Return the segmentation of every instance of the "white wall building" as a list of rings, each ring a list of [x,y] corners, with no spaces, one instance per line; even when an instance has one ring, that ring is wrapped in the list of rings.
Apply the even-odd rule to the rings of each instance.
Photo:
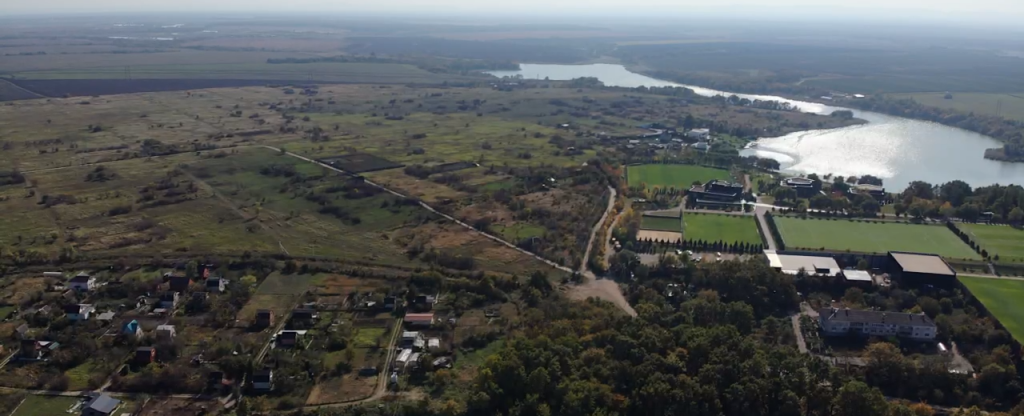
[[[937,327],[927,315],[896,312],[889,312],[830,308],[819,309],[819,323],[822,330],[826,335],[844,335],[852,332],[868,336],[877,336],[882,337],[893,336],[918,340],[933,340],[937,332]]]

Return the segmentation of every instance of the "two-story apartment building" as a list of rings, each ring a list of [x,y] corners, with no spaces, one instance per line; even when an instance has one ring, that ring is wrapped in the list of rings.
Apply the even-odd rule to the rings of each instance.
[[[935,324],[927,315],[897,312],[874,311],[831,308],[824,308],[819,311],[819,322],[821,329],[825,335],[843,335],[853,333],[868,336],[877,336],[884,337],[893,336],[924,341],[933,340],[938,332]]]

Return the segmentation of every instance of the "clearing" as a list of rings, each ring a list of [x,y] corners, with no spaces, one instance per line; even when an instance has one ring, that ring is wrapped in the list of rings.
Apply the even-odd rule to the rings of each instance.
[[[687,189],[695,182],[705,183],[713,179],[731,180],[731,176],[727,170],[715,168],[693,165],[669,164],[648,164],[642,165],[628,166],[627,171],[628,186],[633,187],[638,187],[643,184],[650,188],[664,188]]]
[[[762,241],[758,232],[755,217],[751,216],[709,214],[688,212],[683,215],[684,231],[684,237],[688,240],[721,241],[728,243],[737,242],[755,244],[761,244]]]
[[[977,260],[982,258],[944,226],[888,223],[859,220],[846,220],[800,219],[775,216],[774,221],[788,249],[824,249],[870,253],[884,253],[890,251],[904,251],[936,254],[948,258]]]
[[[998,320],[1011,334],[1019,342],[1024,342],[1024,308],[1020,308],[1020,303],[1024,298],[1024,281],[1017,280],[986,278],[960,275],[959,279],[971,292]]]

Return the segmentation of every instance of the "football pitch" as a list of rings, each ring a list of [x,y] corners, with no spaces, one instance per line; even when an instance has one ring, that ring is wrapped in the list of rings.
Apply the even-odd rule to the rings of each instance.
[[[726,215],[695,213],[684,213],[683,221],[684,225],[684,238],[688,240],[721,241],[728,243],[737,242],[755,244],[762,244],[757,228],[755,216]]]
[[[981,259],[981,257],[951,231],[942,226],[872,222],[860,222],[843,219],[830,220],[822,219],[803,219],[775,216],[774,221],[787,249],[809,249],[816,250],[822,248],[831,250],[870,253],[884,253],[890,251],[903,251],[935,254],[951,259]]]
[[[974,277],[961,275],[957,277],[970,291],[1011,334],[1019,342],[1024,342],[1024,307],[1020,306],[1024,298],[1024,281],[1020,280]]]
[[[999,255],[1001,259],[1015,259],[1020,260],[1024,259],[1024,231],[1009,226],[974,224],[961,223],[956,225],[966,233],[977,243],[984,249],[989,252],[989,256]]]
[[[627,167],[628,186],[637,187],[644,183],[648,188],[664,188],[687,189],[695,182],[705,183],[713,179],[727,180],[731,181],[731,176],[727,170],[694,165],[668,164],[647,164]]]

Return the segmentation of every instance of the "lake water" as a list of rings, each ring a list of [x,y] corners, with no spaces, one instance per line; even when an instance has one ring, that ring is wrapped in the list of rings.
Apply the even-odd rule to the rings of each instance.
[[[757,147],[741,151],[742,155],[754,155],[778,160],[785,172],[798,174],[873,175],[884,179],[885,187],[891,191],[901,191],[912,181],[921,180],[934,184],[960,179],[976,187],[994,184],[1024,184],[1024,163],[1001,162],[984,159],[984,149],[1002,146],[999,141],[989,137],[939,124],[850,109],[857,118],[867,120],[866,124],[836,129],[803,131],[779,137],[757,139]],[[521,71],[490,71],[498,77],[519,75],[532,79],[567,80],[582,77],[596,77],[608,86],[632,87],[647,86],[680,86],[689,88],[703,96],[728,95],[732,93],[665,81],[630,72],[620,65],[603,64],[574,65],[521,64]],[[842,108],[766,95],[735,94],[743,98],[789,102],[805,112],[827,114]]]

